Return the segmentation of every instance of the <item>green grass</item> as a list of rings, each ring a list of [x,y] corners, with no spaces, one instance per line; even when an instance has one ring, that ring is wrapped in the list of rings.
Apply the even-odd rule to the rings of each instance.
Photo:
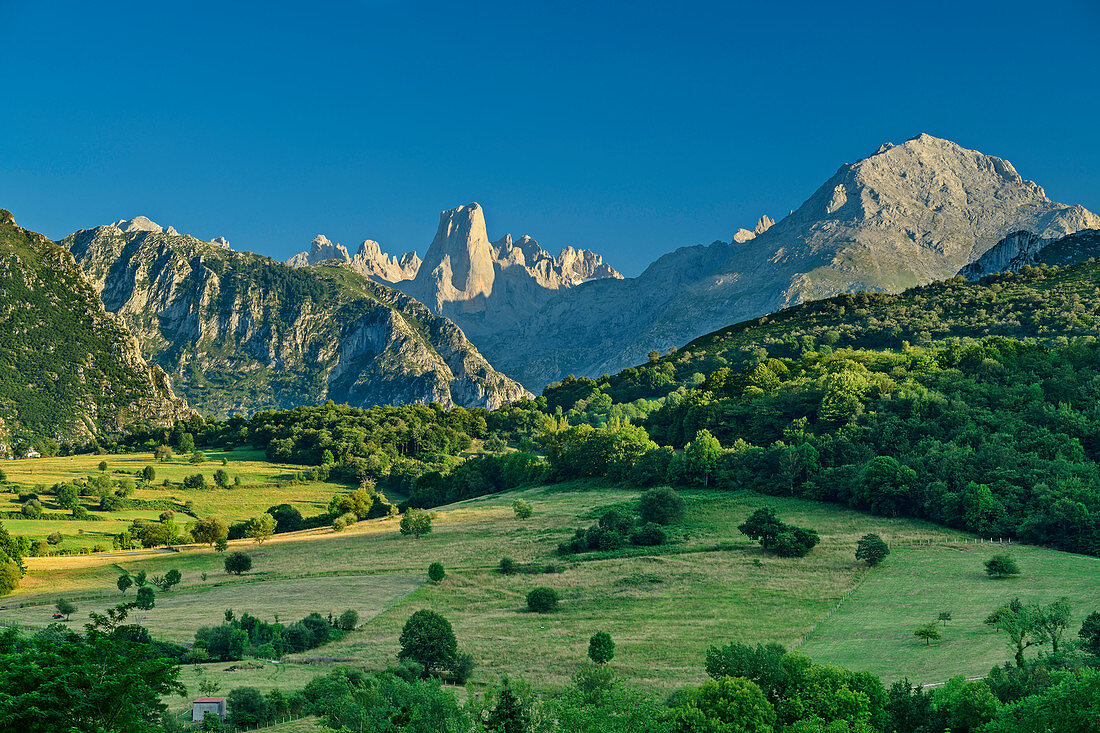
[[[45,491],[54,484],[99,474],[98,463],[107,461],[109,475],[115,478],[130,477],[150,464],[156,472],[156,480],[147,485],[139,482],[131,498],[146,501],[166,501],[180,508],[189,501],[198,516],[217,515],[232,523],[255,516],[274,504],[288,503],[299,509],[305,517],[323,513],[333,493],[348,490],[347,486],[333,482],[289,483],[302,466],[267,462],[262,451],[238,449],[230,451],[208,451],[206,463],[190,464],[188,455],[177,455],[167,462],[157,463],[150,453],[107,455],[84,455],[4,462],[3,468],[8,478],[0,495],[0,511],[19,512],[21,505],[17,495],[29,492],[38,493],[46,513],[65,513]],[[98,521],[3,519],[3,524],[10,533],[40,540],[55,531],[64,535],[58,549],[90,548],[100,543],[110,549],[112,536],[124,530],[136,518],[156,519],[161,510],[134,509],[115,512],[100,512],[96,497],[82,497],[81,502]],[[220,469],[226,470],[231,477],[240,476],[243,485],[227,489],[214,488],[213,474]],[[185,489],[181,483],[184,476],[202,472],[210,489]],[[169,480],[170,486],[162,486],[165,479]]]
[[[297,619],[311,611],[338,613],[348,607],[359,609],[364,625],[336,642],[262,670],[225,670],[232,664],[202,666],[226,690],[242,685],[293,690],[327,666],[296,664],[306,658],[330,657],[375,670],[394,663],[402,624],[416,609],[433,608],[451,620],[461,647],[476,658],[475,685],[506,674],[523,676],[541,688],[566,682],[585,657],[589,637],[597,631],[609,631],[616,643],[615,669],[661,694],[703,680],[706,648],[731,641],[797,643],[856,586],[867,570],[853,558],[856,539],[872,531],[891,541],[964,538],[963,534],[918,521],[873,517],[827,504],[742,493],[686,491],[690,520],[672,530],[672,545],[557,558],[556,545],[610,506],[633,504],[640,492],[578,483],[472,499],[437,511],[433,532],[419,539],[401,536],[393,519],[362,522],[339,534],[327,528],[273,538],[260,548],[245,540],[230,545],[254,553],[254,571],[239,577],[224,574],[221,555],[208,550],[115,557],[32,558],[24,584],[5,604],[51,603],[61,596],[82,598],[71,625],[82,624],[88,612],[122,600],[113,583],[121,569],[157,574],[175,566],[184,574],[183,584],[170,594],[162,594],[144,621],[158,638],[188,641],[198,626],[218,622],[227,607],[266,618]],[[957,673],[980,674],[1009,657],[1007,647],[983,628],[972,628],[989,609],[1016,593],[1028,599],[1071,595],[1079,615],[1090,609],[1088,575],[1095,572],[1097,560],[1037,548],[1015,547],[1026,576],[997,584],[981,574],[985,550],[897,549],[801,649],[818,660],[923,681],[938,681]],[[775,506],[786,521],[817,529],[823,541],[807,558],[786,559],[769,556],[738,533],[735,526],[760,506]],[[920,648],[911,630],[941,610],[953,610],[943,647]],[[563,598],[559,612],[540,616],[525,611],[525,593],[539,584],[556,588]],[[503,576],[494,569],[504,554],[522,563],[557,564],[561,573]],[[30,624],[48,624],[49,605],[0,609],[0,620]],[[533,503],[535,514],[526,522],[515,519],[510,503],[520,496]],[[440,561],[449,574],[440,584],[425,583],[428,564]]]
[[[1072,639],[1086,614],[1100,607],[1100,559],[1027,546],[998,547],[969,545],[897,549],[837,611],[811,635],[800,651],[812,657],[855,669],[870,671],[889,681],[908,676],[912,682],[938,682],[960,673],[970,677],[984,675],[993,667],[1013,658],[1005,636],[983,624],[983,619],[995,608],[1017,596],[1026,602],[1048,603],[1063,595],[1069,599],[1075,612],[1066,637]],[[1014,556],[1021,567],[1021,577],[991,581],[984,573],[983,563],[990,555],[1005,550]],[[912,634],[917,627],[934,619],[943,610],[953,614],[943,631],[943,639],[927,646]],[[1026,653],[1030,657],[1049,647],[1032,648]]]

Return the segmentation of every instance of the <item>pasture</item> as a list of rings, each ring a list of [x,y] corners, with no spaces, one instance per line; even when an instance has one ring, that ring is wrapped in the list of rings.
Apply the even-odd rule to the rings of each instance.
[[[18,496],[28,493],[37,494],[46,514],[67,513],[47,491],[55,484],[100,475],[99,463],[107,462],[107,475],[114,479],[134,479],[147,465],[153,468],[156,478],[151,482],[136,481],[132,498],[145,506],[113,512],[99,510],[97,496],[82,496],[80,502],[90,514],[87,520],[50,518],[26,519],[14,516],[1,520],[10,533],[41,540],[54,531],[64,538],[54,549],[78,550],[98,546],[110,550],[113,536],[126,529],[135,518],[154,519],[165,509],[183,510],[186,505],[197,516],[217,515],[232,523],[255,516],[274,504],[290,503],[306,517],[323,513],[333,494],[351,488],[336,482],[296,482],[294,477],[304,467],[267,462],[262,451],[239,449],[228,451],[207,451],[204,463],[191,464],[188,455],[178,455],[159,463],[151,453],[67,456],[2,462],[1,466],[8,479],[0,487],[0,512],[19,512],[22,504]],[[227,471],[231,481],[239,476],[241,485],[225,489],[215,487],[214,474],[219,469]],[[202,473],[208,487],[200,489],[186,488],[182,485],[184,476]]]
[[[226,609],[291,622],[313,610],[325,614],[355,607],[362,625],[339,641],[260,669],[242,669],[229,662],[186,668],[185,678],[199,669],[224,690],[243,685],[294,689],[330,664],[351,664],[377,670],[394,663],[402,623],[420,607],[440,611],[453,623],[460,646],[477,660],[473,685],[507,674],[523,676],[542,688],[564,683],[585,658],[589,636],[607,630],[616,641],[615,668],[629,678],[664,693],[703,679],[706,648],[732,641],[795,644],[859,583],[867,570],[853,558],[857,538],[874,531],[893,543],[916,539],[962,539],[965,535],[926,523],[869,516],[832,505],[742,493],[687,491],[688,520],[672,528],[670,545],[558,557],[557,544],[613,506],[631,507],[640,492],[579,482],[474,499],[437,510],[433,532],[418,539],[399,535],[396,520],[365,520],[338,534],[327,528],[276,536],[261,546],[244,539],[229,544],[254,554],[254,570],[239,577],[224,574],[221,555],[211,550],[32,558],[22,588],[4,600],[0,620],[34,626],[48,623],[52,603],[60,596],[78,599],[72,625],[82,624],[87,613],[121,601],[113,582],[120,572],[181,570],[184,582],[170,593],[158,593],[157,606],[142,618],[156,637],[187,642],[199,626],[219,623]],[[1099,605],[1092,590],[1097,560],[1037,548],[1014,546],[1025,574],[1016,581],[986,580],[981,565],[992,549],[898,548],[799,650],[819,660],[922,682],[937,682],[956,673],[981,674],[1010,656],[1000,637],[979,623],[992,607],[1016,594],[1026,599],[1047,600],[1069,594],[1079,616]],[[770,556],[738,533],[736,526],[761,505],[775,507],[785,521],[817,529],[823,541],[804,559]],[[536,585],[554,587],[563,597],[559,612],[539,616],[525,610],[525,594]],[[941,646],[924,647],[911,632],[941,610],[954,611]],[[540,571],[504,576],[495,569],[503,555]],[[525,521],[515,518],[510,503],[519,496],[533,503],[534,515]],[[440,584],[425,582],[428,563],[441,561],[449,574]]]

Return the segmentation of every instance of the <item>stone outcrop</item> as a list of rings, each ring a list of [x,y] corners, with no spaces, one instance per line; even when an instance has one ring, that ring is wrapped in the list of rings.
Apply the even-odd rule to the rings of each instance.
[[[328,257],[328,264],[298,270],[249,252],[238,253],[217,244],[146,228],[127,231],[115,225],[75,232],[60,243],[74,255],[107,308],[135,333],[148,359],[162,367],[193,406],[208,414],[229,415],[333,400],[358,406],[436,401],[444,406],[495,407],[528,394],[522,387],[493,368],[456,326],[407,296],[358,274],[346,259]],[[312,249],[322,254],[340,250],[320,236]]]
[[[1024,267],[1041,265],[1064,266],[1075,264],[1100,255],[1100,229],[1088,228],[1063,237],[1048,238],[1034,232],[1024,231],[1013,232],[996,244],[975,261],[963,268],[958,274],[972,280],[977,280],[984,276],[1005,272],[1020,272]],[[1080,210],[1075,212],[1075,221],[1095,225],[1088,212],[1080,207],[1071,207]]]

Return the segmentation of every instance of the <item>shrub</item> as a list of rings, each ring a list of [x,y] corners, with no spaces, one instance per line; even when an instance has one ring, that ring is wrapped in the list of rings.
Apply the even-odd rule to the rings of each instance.
[[[205,478],[202,473],[196,473],[184,477],[182,484],[185,488],[200,489],[205,488],[206,484]]]
[[[226,556],[224,562],[225,572],[239,575],[251,569],[252,565],[252,558],[248,553],[237,551]]]
[[[519,519],[527,519],[531,517],[533,512],[532,504],[522,499],[517,499],[513,502],[512,506],[515,516]]]
[[[341,532],[345,530],[347,526],[347,520],[342,516],[334,520],[332,525],[334,532]]]
[[[1020,574],[1019,567],[1012,556],[1007,554],[997,554],[985,562],[985,571],[989,577],[996,579],[1001,579]]]
[[[560,596],[556,590],[546,587],[537,587],[529,592],[526,597],[526,603],[529,610],[540,614],[551,612],[557,610],[560,599]]]
[[[638,509],[643,521],[663,525],[672,524],[682,520],[685,514],[686,505],[682,497],[669,487],[658,487],[645,492],[640,499]]]
[[[614,656],[614,643],[610,635],[606,632],[601,631],[596,633],[591,637],[588,651],[588,656],[594,663],[602,665],[612,660]]]
[[[336,624],[337,628],[348,631],[352,630],[358,625],[359,615],[354,609],[346,609],[338,618]]]
[[[108,465],[106,461],[100,461],[98,465],[98,469],[100,472],[104,472],[108,470]]]
[[[666,540],[666,536],[663,530],[658,524],[650,522],[642,526],[633,533],[630,538],[632,544],[640,546],[654,546],[663,544]]]
[[[515,560],[506,556],[501,558],[498,569],[501,574],[508,575],[515,574],[518,570],[518,566]]]
[[[428,568],[428,576],[431,581],[436,583],[440,582],[444,579],[446,574],[443,565],[438,562],[432,562]]]
[[[191,456],[189,460],[190,464],[200,464],[206,462],[207,458],[204,452],[200,451],[195,451]]]
[[[432,531],[432,517],[430,513],[421,509],[411,508],[406,511],[402,516],[399,527],[400,531],[402,535],[412,535],[417,538]]]
[[[61,542],[63,538],[60,533],[55,531],[47,536],[46,540],[48,544],[56,546]]]
[[[218,537],[215,541],[214,546],[216,551],[220,553],[226,551],[228,547],[228,542],[227,537]]]

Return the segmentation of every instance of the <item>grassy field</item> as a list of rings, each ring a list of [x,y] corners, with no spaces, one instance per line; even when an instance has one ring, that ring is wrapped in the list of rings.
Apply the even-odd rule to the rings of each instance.
[[[800,651],[810,656],[854,669],[866,669],[890,681],[908,675],[913,682],[926,683],[940,681],[961,673],[969,677],[987,674],[991,667],[1012,658],[1004,635],[983,624],[983,619],[995,608],[1017,596],[1025,602],[1048,603],[1063,595],[1069,599],[1074,611],[1067,638],[1073,638],[1085,615],[1100,608],[1100,559],[1017,545],[1007,548],[970,545],[897,549],[837,611],[811,635]],[[983,561],[997,551],[1007,551],[1016,558],[1022,570],[1020,577],[991,581],[983,572]],[[913,635],[914,629],[936,617],[943,610],[953,615],[943,630],[943,639],[928,646]],[[1046,647],[1031,648],[1026,655],[1033,656]]]
[[[110,455],[85,455],[4,462],[1,466],[8,479],[0,488],[0,511],[19,512],[21,505],[19,493],[37,492],[45,512],[68,512],[55,504],[53,496],[45,493],[51,485],[99,474],[99,462],[106,461],[108,474],[113,478],[133,477],[148,465],[155,469],[156,480],[147,484],[138,482],[131,498],[144,501],[165,501],[182,508],[188,501],[198,516],[217,515],[232,523],[254,516],[275,504],[290,503],[306,516],[322,514],[333,494],[350,488],[334,482],[290,483],[302,466],[267,462],[261,450],[206,451],[207,462],[192,465],[186,456],[175,456],[166,462],[157,462],[150,453]],[[125,529],[136,518],[156,518],[161,510],[138,509],[115,512],[100,512],[96,497],[82,497],[81,502],[95,519],[89,521],[4,519],[3,524],[10,533],[41,539],[56,531],[64,536],[57,549],[91,548],[98,544],[110,549],[112,537]],[[214,487],[213,474],[222,468],[232,477],[241,477],[241,486],[228,489],[185,489],[181,483],[185,476],[202,472],[209,487]]]
[[[461,647],[476,658],[475,684],[509,673],[544,687],[565,682],[584,659],[590,635],[607,630],[616,641],[615,667],[630,678],[664,692],[702,680],[706,648],[731,641],[796,643],[852,590],[867,571],[852,556],[857,537],[874,530],[895,544],[916,538],[953,540],[964,535],[925,523],[868,516],[831,505],[745,493],[687,492],[690,521],[673,529],[673,542],[663,547],[558,558],[553,549],[576,528],[590,525],[605,508],[632,504],[640,492],[579,483],[469,500],[437,511],[433,532],[419,539],[401,536],[393,519],[362,522],[339,534],[326,528],[278,536],[261,546],[242,540],[230,544],[254,554],[254,570],[238,578],[222,572],[222,556],[207,549],[168,553],[31,558],[25,584],[0,608],[0,620],[37,626],[50,622],[50,605],[60,596],[78,599],[72,625],[83,623],[86,613],[120,601],[114,580],[122,569],[157,574],[174,567],[183,573],[183,583],[171,593],[161,595],[143,622],[159,637],[186,642],[198,626],[218,623],[227,607],[269,619],[293,620],[313,611],[338,613],[349,606],[360,612],[362,626],[339,641],[280,664],[262,662],[264,669],[232,669],[232,663],[187,668],[185,676],[203,673],[227,690],[240,685],[294,689],[326,666],[301,662],[324,657],[378,670],[394,662],[401,625],[416,609],[433,608],[452,621]],[[960,672],[980,674],[1009,655],[1001,640],[979,624],[985,613],[1015,592],[1028,599],[1070,595],[1080,616],[1089,610],[1097,560],[1037,548],[1015,547],[1025,576],[999,583],[985,579],[980,565],[991,549],[898,548],[812,637],[801,650],[820,660],[929,683]],[[736,525],[760,506],[775,506],[786,521],[818,529],[823,541],[806,559],[769,557],[737,532]],[[944,609],[955,614],[941,646],[920,647],[911,630]],[[542,584],[563,594],[561,611],[546,615],[529,614],[523,601],[528,590]],[[560,572],[503,576],[494,569],[505,554],[522,563],[555,564]],[[510,502],[519,495],[533,503],[536,514],[525,522],[515,519]],[[441,584],[424,583],[427,564],[442,561],[449,574]]]

